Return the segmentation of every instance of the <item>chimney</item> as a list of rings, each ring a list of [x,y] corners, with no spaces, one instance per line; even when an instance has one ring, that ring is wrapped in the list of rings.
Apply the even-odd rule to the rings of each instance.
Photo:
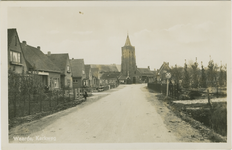
[[[36,48],[40,50],[40,46],[36,46],[38,47]]]
[[[22,43],[26,46],[27,46],[27,42],[26,41],[22,41]]]
[[[47,54],[49,57],[51,54],[51,52],[49,50]]]
[[[148,66],[149,71],[150,69],[150,67]]]

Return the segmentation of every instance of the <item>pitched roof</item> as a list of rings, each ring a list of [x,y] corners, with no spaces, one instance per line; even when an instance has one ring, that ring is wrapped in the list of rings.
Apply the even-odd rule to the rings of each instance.
[[[145,75],[155,75],[147,68],[137,68],[137,70],[140,74]]]
[[[23,52],[27,63],[28,67],[31,68],[35,67],[36,70],[44,71],[53,72],[61,73],[61,70],[46,56],[40,49],[33,47],[29,45],[25,45],[24,43],[21,43]]]
[[[63,53],[65,54],[52,54],[48,55],[46,54],[47,57],[61,70],[63,74],[65,73],[67,62],[67,58],[69,61],[69,57],[68,53]]]
[[[121,73],[121,65],[116,65],[118,64],[114,65],[117,67],[119,73],[120,71]]]
[[[91,68],[98,68],[99,70],[99,72],[119,72],[115,64],[111,65],[103,65],[91,64]]]
[[[99,77],[99,73],[98,75],[99,69],[97,68],[91,68],[92,76],[95,76],[97,79]]]
[[[170,70],[169,63],[167,62],[163,62],[163,63],[158,71],[158,75],[159,74],[164,70]]]
[[[86,79],[89,79],[89,74],[91,67],[90,65],[86,65],[84,66],[85,68]]]
[[[101,79],[106,79],[119,78],[120,74],[120,72],[107,72],[109,73],[104,73],[101,77]]]
[[[86,77],[84,73],[83,75],[83,71],[85,71],[84,63],[84,59],[70,59],[71,68],[73,77],[81,77],[85,78]]]
[[[130,42],[129,36],[127,35],[126,41],[124,46],[132,46]]]

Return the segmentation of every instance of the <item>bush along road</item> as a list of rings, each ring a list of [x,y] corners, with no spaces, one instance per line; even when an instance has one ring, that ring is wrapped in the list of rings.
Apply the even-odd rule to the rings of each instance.
[[[156,104],[153,105],[156,106],[156,107],[160,105],[167,108],[170,112],[181,118],[182,121],[173,121],[169,119],[169,117],[170,113],[166,114],[161,112],[160,110],[161,117],[162,115],[165,119],[167,124],[172,123],[179,123],[184,121],[185,122],[195,129],[198,130],[201,136],[196,136],[194,132],[189,132],[189,136],[193,138],[197,138],[201,141],[208,140],[212,142],[226,142],[227,140],[226,135],[227,129],[227,125],[226,118],[227,120],[226,111],[226,102],[225,98],[221,99],[214,99],[212,103],[213,107],[212,111],[209,105],[207,99],[203,100],[185,100],[187,101],[180,100],[176,100],[169,97],[167,97],[159,93],[155,93],[152,89],[148,89],[150,93],[153,93],[153,98],[157,98],[158,101],[152,100],[151,101]]]

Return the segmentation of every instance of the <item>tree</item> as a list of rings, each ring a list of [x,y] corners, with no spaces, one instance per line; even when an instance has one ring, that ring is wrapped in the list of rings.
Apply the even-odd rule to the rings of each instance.
[[[226,70],[226,66],[222,66],[221,64],[219,74],[219,84],[221,87],[226,85],[226,72],[227,74]]]
[[[198,88],[198,83],[199,85],[198,78],[198,65],[197,60],[192,66],[191,64],[192,70],[192,82],[191,87],[194,88]]]
[[[182,85],[184,88],[189,88],[190,86],[190,78],[189,73],[187,69],[188,69],[186,62],[185,61],[184,71]]]
[[[216,84],[217,80],[217,73],[218,67],[216,63],[215,65],[213,60],[210,60],[208,64],[207,76],[207,80],[208,82],[207,83],[208,87],[212,87],[216,85],[217,83]]]
[[[204,68],[202,64],[201,75],[200,86],[203,88],[207,88],[206,79],[205,69]]]
[[[224,72],[221,64],[220,68],[219,77],[219,85],[222,86],[224,85],[224,76],[223,78]]]
[[[183,67],[177,67],[177,65],[174,66],[176,67],[172,67],[170,71],[172,75],[172,79],[176,80],[175,81],[175,83],[179,83],[179,81],[182,77],[182,75]]]

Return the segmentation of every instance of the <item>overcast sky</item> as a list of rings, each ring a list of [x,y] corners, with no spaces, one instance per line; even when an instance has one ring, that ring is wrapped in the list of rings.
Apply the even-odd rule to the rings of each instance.
[[[136,4],[132,2],[126,5],[122,1],[116,5],[104,6],[104,2],[97,6],[93,6],[57,7],[12,7],[8,9],[8,28],[17,28],[18,33],[21,41],[25,41],[32,46],[40,46],[43,52],[51,51],[51,53],[69,53],[69,58],[84,58],[85,64],[121,64],[121,48],[125,43],[128,31],[131,43],[135,48],[137,67],[144,67],[150,66],[151,69],[158,69],[164,61],[169,62],[170,66],[179,65],[183,66],[185,58],[189,62],[197,57],[199,62],[203,60],[205,67],[209,60],[209,56],[219,64],[221,60],[223,64],[228,63],[228,59],[226,60],[230,54],[231,43],[230,36],[231,33],[230,28],[230,2],[185,2],[150,2],[151,4],[145,6]],[[84,14],[79,14],[80,10]]]

